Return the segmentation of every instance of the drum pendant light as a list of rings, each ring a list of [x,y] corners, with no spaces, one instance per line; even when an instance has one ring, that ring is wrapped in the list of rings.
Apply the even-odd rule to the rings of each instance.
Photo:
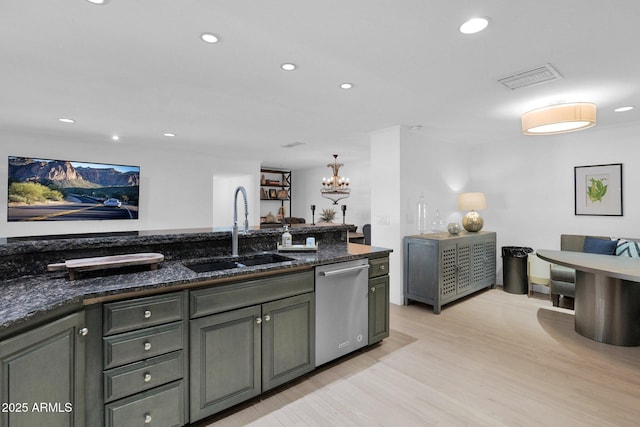
[[[546,135],[577,131],[589,128],[595,126],[596,122],[596,105],[592,103],[583,102],[577,103],[558,104],[530,111],[522,115],[522,132],[526,135]]]

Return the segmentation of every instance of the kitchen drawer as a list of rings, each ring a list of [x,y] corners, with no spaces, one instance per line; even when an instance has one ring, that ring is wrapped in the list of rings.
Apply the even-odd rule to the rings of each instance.
[[[206,289],[191,291],[190,296],[191,318],[195,318],[262,303],[287,297],[314,291],[314,279],[313,270],[308,272],[280,275],[260,279],[215,286]]]
[[[155,357],[139,362],[112,369],[104,372],[104,392],[105,402],[109,402],[183,378],[184,374],[183,369],[184,365],[183,350]]]
[[[185,425],[184,412],[184,381],[178,381],[105,405],[105,427],[139,427],[147,425],[152,426],[181,426]]]
[[[182,349],[183,345],[184,327],[182,322],[174,322],[174,323],[152,327],[137,331],[129,332],[103,338],[104,342],[104,357],[105,369],[123,365],[128,363],[135,362],[151,357],[170,352]]]
[[[183,318],[183,309],[184,293],[181,292],[164,295],[154,296],[119,302],[109,303],[104,305],[103,335],[105,336],[148,327],[180,320]]]
[[[375,277],[389,274],[389,259],[387,256],[382,258],[378,258],[370,259],[369,262],[370,266],[369,271],[369,277]]]

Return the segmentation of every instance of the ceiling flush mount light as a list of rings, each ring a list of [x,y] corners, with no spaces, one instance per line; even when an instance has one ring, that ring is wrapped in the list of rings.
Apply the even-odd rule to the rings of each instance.
[[[64,123],[75,123],[75,120],[70,118],[59,118],[58,121]]]
[[[522,132],[526,135],[545,135],[562,133],[576,131],[586,129],[592,127],[596,124],[596,105],[592,103],[570,103],[566,104],[558,104],[530,111],[522,115]]]
[[[296,70],[297,66],[295,64],[291,63],[283,63],[281,66],[282,69],[286,71],[291,71]]]
[[[339,176],[339,169],[344,165],[341,163],[337,163],[338,154],[334,154],[334,164],[329,164],[326,166],[331,168],[334,174],[329,178],[323,177],[322,181],[321,196],[328,199],[332,200],[334,205],[337,205],[339,200],[349,197],[350,193],[349,182],[349,178]]]
[[[164,133],[163,136],[168,137],[174,137],[177,136],[173,133]]]
[[[121,138],[117,135],[114,135],[110,138],[114,141],[119,141],[120,139]]]
[[[353,84],[348,82],[345,82],[340,85],[340,88],[345,89],[349,89],[353,88]]]
[[[202,33],[200,37],[204,42],[212,44],[218,43],[220,41],[220,37],[212,33]]]
[[[624,106],[626,107],[621,107],[614,109],[614,112],[626,112],[634,109],[634,107],[632,106]]]
[[[86,0],[89,2],[96,5],[103,5],[107,3],[107,0]]]
[[[478,17],[470,19],[464,23],[460,26],[459,31],[464,34],[472,34],[477,33],[485,29],[488,25],[488,20],[485,18]]]

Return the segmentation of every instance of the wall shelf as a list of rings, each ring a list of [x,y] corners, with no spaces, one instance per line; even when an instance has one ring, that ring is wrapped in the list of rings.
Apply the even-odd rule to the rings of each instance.
[[[261,168],[260,190],[261,212],[261,224],[267,223],[266,218],[268,211],[272,213],[276,219],[276,223],[280,223],[281,212],[284,210],[284,217],[291,217],[291,171],[271,168]],[[274,208],[277,211],[273,212]]]

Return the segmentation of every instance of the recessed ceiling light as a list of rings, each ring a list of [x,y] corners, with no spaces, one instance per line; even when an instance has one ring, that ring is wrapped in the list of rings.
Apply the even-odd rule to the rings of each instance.
[[[295,64],[291,63],[283,63],[281,66],[282,69],[286,71],[292,71],[296,69],[297,67]]]
[[[103,5],[107,3],[107,0],[86,0],[89,2],[96,5]]]
[[[466,34],[473,34],[481,31],[485,29],[488,25],[488,20],[485,18],[472,18],[467,21],[461,25],[459,29],[461,33]]]
[[[204,42],[212,44],[217,43],[220,41],[220,37],[212,33],[202,33],[200,37]]]
[[[114,141],[119,141],[120,139],[121,138],[117,135],[113,135],[111,139]]]
[[[174,137],[177,136],[173,133],[164,133],[163,135],[167,137]]]
[[[345,89],[349,89],[353,88],[353,84],[348,82],[345,82],[340,85],[340,88]]]
[[[75,123],[75,120],[70,118],[59,118],[58,121],[65,123]]]
[[[614,109],[614,112],[624,112],[629,111],[634,109],[634,107],[632,106],[624,106],[626,107],[621,107]]]

